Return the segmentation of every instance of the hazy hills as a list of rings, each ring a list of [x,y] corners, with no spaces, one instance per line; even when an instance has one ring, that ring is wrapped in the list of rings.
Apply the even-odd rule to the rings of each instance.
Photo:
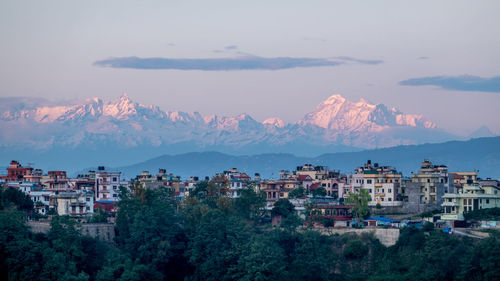
[[[146,169],[156,174],[158,168],[166,168],[169,172],[186,177],[194,175],[201,176],[211,176],[218,172],[235,167],[252,175],[257,172],[266,177],[278,177],[279,170],[292,169],[296,166],[308,163],[327,166],[331,169],[339,170],[344,173],[350,173],[357,167],[369,159],[382,164],[394,166],[407,176],[412,172],[417,172],[423,159],[428,159],[437,164],[444,164],[448,166],[450,171],[480,170],[480,177],[487,177],[500,178],[500,136],[491,138],[480,138],[467,141],[453,141],[437,144],[414,145],[354,152],[324,154],[317,157],[300,157],[290,154],[263,154],[248,156],[237,156],[214,152],[189,153],[174,155],[163,155],[137,164],[116,168],[129,176],[134,176]]]

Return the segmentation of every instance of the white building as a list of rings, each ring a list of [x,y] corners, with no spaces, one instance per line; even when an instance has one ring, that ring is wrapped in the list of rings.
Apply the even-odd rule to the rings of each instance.
[[[121,184],[127,184],[128,187],[128,182],[121,181],[120,176],[122,172],[115,172],[107,171],[103,166],[99,166],[95,174],[95,201],[118,201],[119,188]]]

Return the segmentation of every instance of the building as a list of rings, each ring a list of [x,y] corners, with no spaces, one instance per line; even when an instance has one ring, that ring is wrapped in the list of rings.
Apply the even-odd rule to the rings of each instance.
[[[364,166],[359,167],[355,170],[355,174],[347,176],[347,182],[348,188],[341,185],[339,189],[341,192],[342,197],[347,197],[346,191],[356,193],[363,189],[367,190],[371,197],[371,201],[369,202],[369,206],[374,206],[379,205],[383,207],[397,207],[402,205],[402,199],[400,195],[401,191],[401,184],[402,174],[394,168],[390,166],[381,166],[377,163],[372,164],[370,159]]]
[[[95,201],[118,201],[119,189],[120,185],[125,184],[120,181],[121,172],[113,172],[105,170],[104,166],[99,166],[95,174]]]
[[[58,191],[69,191],[69,186],[66,171],[49,171],[48,174],[48,180],[44,181],[45,186],[46,185],[47,190]]]
[[[425,160],[421,163],[421,167],[417,174],[412,174],[409,180],[405,181],[404,194],[406,201],[404,206],[406,211],[411,213],[415,213],[438,209],[440,208],[445,194],[454,192],[453,175],[449,173],[446,165],[433,165],[431,161]]]
[[[232,168],[232,169],[228,171],[224,171],[223,174],[229,181],[229,194],[228,192],[229,197],[235,198],[239,197],[242,189],[247,188],[251,180],[250,176],[243,172],[241,172],[236,168]]]
[[[280,199],[287,199],[290,191],[300,186],[300,183],[298,181],[291,179],[285,179],[281,180],[264,180],[260,182],[260,190],[266,194],[266,200],[272,205],[276,201]]]
[[[50,195],[49,204],[50,208],[54,208],[58,215],[65,215],[81,217],[84,216],[91,216],[94,212],[94,207],[93,192],[57,192],[59,193]]]
[[[442,204],[443,210],[443,214],[441,215],[441,219],[455,221],[464,221],[464,213],[471,211],[490,208],[500,207],[500,185],[498,181],[489,179],[476,182],[469,178],[469,182],[458,188],[455,193],[448,193],[443,196],[444,201]]]
[[[31,167],[23,167],[18,161],[12,160],[9,167],[6,169],[8,175],[0,177],[2,179],[6,182],[30,182],[39,183],[42,176],[42,171],[38,169],[35,169]]]

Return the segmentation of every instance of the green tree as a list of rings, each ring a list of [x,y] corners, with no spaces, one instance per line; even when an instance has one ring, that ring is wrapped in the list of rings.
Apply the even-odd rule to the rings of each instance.
[[[327,192],[325,188],[323,187],[318,187],[320,188],[313,189],[311,192],[311,194],[314,196],[312,197],[326,196]]]
[[[360,193],[349,193],[348,198],[347,196],[346,202],[348,205],[352,205],[352,211],[353,215],[356,219],[358,224],[360,223],[361,219],[367,218],[370,214],[369,205],[368,207],[368,202],[371,201],[371,197],[367,190],[365,189],[360,189]]]
[[[242,189],[239,197],[234,200],[234,209],[237,215],[249,220],[254,220],[254,221],[262,216],[265,205],[265,196],[263,193],[259,193],[255,192],[252,185],[251,185],[246,188]]]
[[[32,212],[34,208],[34,206],[33,202],[30,197],[30,196],[19,190],[12,188],[6,188],[6,189],[2,191],[2,195],[1,195],[3,206],[8,206],[12,205],[17,207],[18,210],[21,210],[27,212]]]
[[[305,195],[306,191],[301,185],[300,187],[292,189],[289,193],[289,198],[299,198]]]

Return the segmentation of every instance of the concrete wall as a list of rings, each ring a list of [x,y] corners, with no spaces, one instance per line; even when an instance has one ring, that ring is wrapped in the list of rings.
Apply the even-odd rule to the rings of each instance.
[[[373,233],[375,238],[376,238],[384,245],[388,247],[395,244],[399,238],[400,230],[396,228],[387,228],[389,229],[381,228],[367,228],[363,229],[343,228],[325,228],[320,230],[321,233],[329,235],[339,234],[340,235],[348,233],[354,233],[360,235],[363,233]]]
[[[85,223],[80,225],[80,231],[83,235],[95,238],[105,242],[113,243],[115,237],[114,224],[106,223]],[[50,222],[27,222],[33,232],[38,233],[48,233],[50,230]]]

